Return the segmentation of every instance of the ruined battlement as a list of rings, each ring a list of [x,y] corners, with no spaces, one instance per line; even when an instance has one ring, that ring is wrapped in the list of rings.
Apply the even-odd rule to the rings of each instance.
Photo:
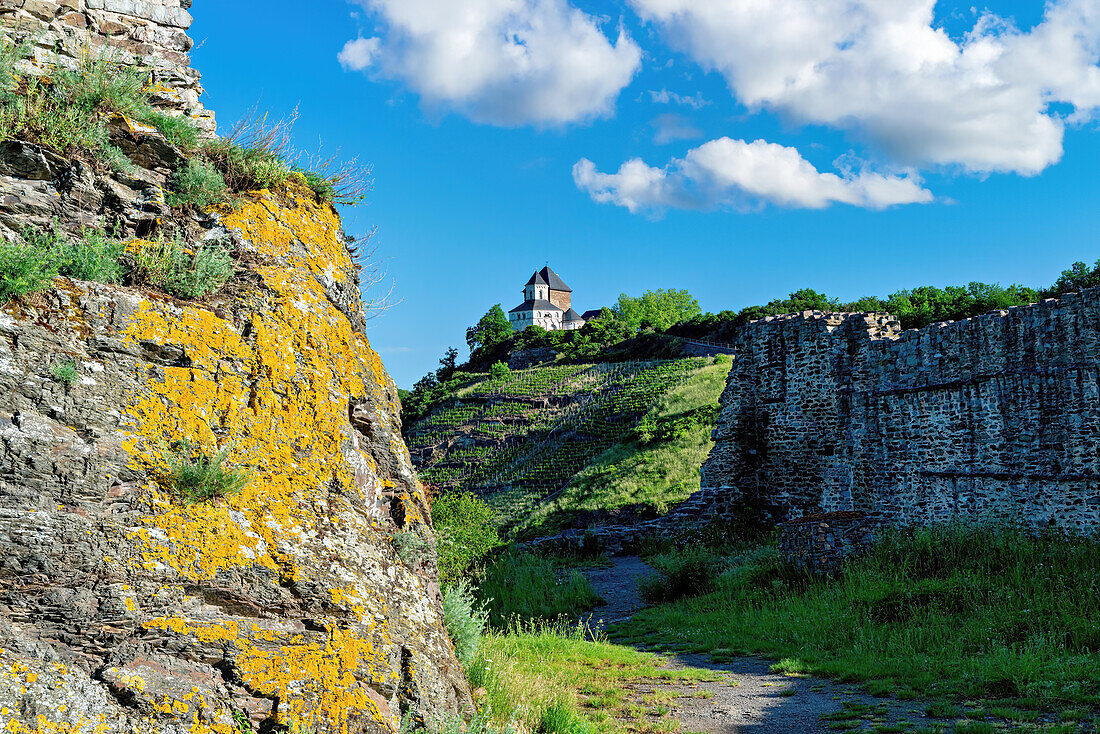
[[[814,311],[749,323],[737,336],[738,357],[724,392],[714,448],[702,471],[704,489],[730,496],[733,506],[754,508],[764,519],[780,521],[820,512],[861,511],[893,523],[926,522],[958,517],[1004,516],[1034,524],[1088,532],[1100,527],[1100,458],[1096,449],[1100,431],[1100,288],[964,320],[904,331],[890,314],[830,314]]]

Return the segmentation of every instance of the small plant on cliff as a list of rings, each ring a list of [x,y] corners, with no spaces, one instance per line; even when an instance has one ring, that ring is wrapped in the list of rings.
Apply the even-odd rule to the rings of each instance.
[[[79,237],[74,239],[65,234],[55,222],[53,228],[48,230],[32,227],[25,228],[22,235],[25,242],[52,260],[59,275],[75,279],[113,284],[121,282],[124,270],[120,260],[125,251],[125,244],[100,229],[89,227],[83,228]]]
[[[233,260],[224,246],[218,243],[205,243],[192,252],[175,238],[146,243],[131,254],[134,262],[132,275],[135,282],[153,285],[181,298],[197,298],[216,292],[226,284],[233,274]]]
[[[188,117],[170,115],[159,112],[150,114],[148,122],[152,125],[171,143],[184,152],[193,152],[199,148],[199,131]]]
[[[250,479],[248,471],[239,467],[230,467],[226,464],[231,447],[226,447],[211,456],[187,442],[176,442],[165,455],[169,470],[168,477],[173,493],[186,504],[194,504],[235,495],[245,488]]]
[[[78,370],[76,361],[72,359],[61,361],[50,364],[50,373],[54,380],[65,385],[67,387],[75,383],[78,376]]]
[[[391,543],[403,563],[410,566],[418,566],[428,558],[433,549],[432,541],[423,537],[414,530],[395,532],[391,538]]]
[[[58,264],[49,251],[44,251],[24,241],[12,242],[0,241],[0,304],[5,303],[16,297],[26,296],[49,286],[58,274]]]
[[[74,70],[55,64],[43,78],[22,75],[15,66],[27,53],[16,47],[0,52],[0,84],[7,80],[7,92],[0,100],[0,139],[18,139],[47,146],[67,154],[85,154],[116,169],[126,167],[125,156],[111,144],[106,119],[107,113],[119,113],[142,121],[153,115],[146,86],[149,76],[144,69],[121,63],[107,54],[87,55]]]
[[[221,173],[209,162],[199,157],[193,157],[172,176],[172,189],[166,196],[167,203],[173,207],[188,207],[196,209],[203,209],[226,201],[228,193],[227,185]]]
[[[464,668],[468,668],[475,658],[487,622],[488,614],[483,605],[477,602],[467,580],[463,579],[453,585],[443,588],[443,601],[444,623],[455,646],[457,658]]]

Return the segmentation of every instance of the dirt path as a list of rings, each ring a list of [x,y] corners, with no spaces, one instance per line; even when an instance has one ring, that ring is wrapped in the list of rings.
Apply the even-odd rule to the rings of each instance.
[[[771,661],[748,657],[716,664],[704,655],[664,656],[666,669],[700,668],[721,673],[721,680],[688,685],[671,682],[646,681],[631,685],[632,694],[641,698],[663,693],[669,698],[670,715],[681,723],[683,731],[722,734],[812,734],[838,731],[872,731],[879,727],[909,723],[911,727],[885,730],[910,731],[935,724],[949,724],[925,716],[922,702],[907,702],[870,697],[862,688],[816,678],[790,677],[771,673]],[[611,568],[585,570],[593,586],[608,603],[591,614],[588,620],[593,628],[603,630],[611,624],[626,620],[645,606],[636,591],[634,580],[649,571],[649,567],[638,557],[616,557]]]

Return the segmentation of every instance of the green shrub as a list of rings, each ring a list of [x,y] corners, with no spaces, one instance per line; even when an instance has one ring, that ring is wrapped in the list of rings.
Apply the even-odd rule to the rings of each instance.
[[[168,466],[168,480],[174,494],[186,504],[194,504],[235,495],[249,483],[249,473],[244,468],[230,468],[225,464],[231,447],[225,448],[211,456],[185,442],[178,442],[165,456]]]
[[[5,303],[16,297],[26,296],[49,286],[58,274],[58,264],[51,251],[41,249],[24,241],[18,242],[0,241],[0,304]]]
[[[202,209],[225,202],[227,198],[227,185],[221,173],[210,163],[199,157],[194,157],[175,173],[172,179],[172,189],[167,195],[166,200],[169,205],[175,207],[187,207]]]
[[[214,139],[204,143],[203,152],[223,177],[225,183],[232,192],[240,192],[275,188],[284,183],[292,172],[278,150],[261,147],[249,147],[239,144],[231,139]]]
[[[581,571],[573,570],[563,573],[560,579],[558,570],[550,561],[526,552],[509,550],[485,571],[478,590],[479,597],[485,602],[491,623],[499,628],[527,620],[559,620],[563,618],[575,618],[603,603]]]
[[[497,362],[490,366],[489,374],[491,378],[504,378],[511,374],[511,370],[506,362]]]
[[[150,115],[148,122],[156,128],[171,143],[184,152],[191,152],[197,150],[199,146],[199,132],[191,120],[184,116],[176,116],[155,112]]]
[[[517,729],[513,724],[495,725],[490,712],[476,714],[468,719],[458,716],[420,721],[420,717],[412,714],[407,714],[402,721],[400,734],[412,734],[422,732],[429,734],[517,734]]]
[[[439,543],[439,569],[441,582],[450,583],[469,573],[476,565],[481,564],[491,551],[501,544],[498,530],[499,522],[494,511],[480,499],[467,492],[449,492],[436,499],[432,506],[432,516]]]
[[[443,587],[443,600],[444,622],[448,632],[455,646],[457,658],[464,668],[468,668],[475,658],[487,622],[488,612],[475,599],[473,592],[465,578],[451,585]]]
[[[76,361],[72,359],[59,362],[55,362],[50,365],[50,373],[54,380],[67,386],[74,384],[78,376],[78,369]]]
[[[56,232],[53,236],[60,275],[70,278],[112,284],[120,283],[125,272],[120,260],[125,252],[125,244],[117,239],[110,237],[103,231],[91,228],[84,228],[79,239],[71,240]]]
[[[415,530],[395,532],[390,538],[392,546],[403,563],[410,566],[419,566],[428,559],[434,548],[433,543],[428,539],[423,537]]]
[[[717,580],[727,560],[706,547],[688,546],[659,554],[647,560],[654,572],[638,579],[637,586],[640,594],[647,603],[654,604],[707,593],[715,589]]]
[[[149,243],[133,254],[134,264],[133,278],[137,282],[152,285],[179,297],[193,299],[216,292],[228,282],[233,273],[233,260],[222,245],[215,243],[201,245],[195,252],[188,252],[180,242],[171,239]]]

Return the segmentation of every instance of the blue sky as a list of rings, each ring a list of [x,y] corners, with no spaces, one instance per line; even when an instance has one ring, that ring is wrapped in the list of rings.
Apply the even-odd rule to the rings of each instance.
[[[822,2],[811,36],[840,39],[806,51],[809,78],[796,66],[769,87],[768,77],[810,46],[783,22],[807,0],[774,0],[776,16],[744,19],[731,0],[326,0],[312,5],[268,0],[259,14],[252,3],[196,3],[193,58],[223,130],[255,105],[278,116],[299,108],[295,143],[305,151],[323,148],[373,163],[375,186],[367,205],[344,211],[350,234],[378,227],[377,241],[400,300],[368,333],[399,386],[408,387],[451,345],[463,348],[464,329],[496,302],[511,309],[531,272],[548,262],[572,287],[579,310],[612,304],[619,294],[658,288],[687,288],[706,310],[736,309],[810,286],[846,300],[928,283],[942,285],[978,280],[1048,285],[1070,262],[1100,258],[1097,109],[1100,104],[1100,4],[1095,0],[1061,0],[1046,13],[1041,2],[992,2],[977,15],[968,3],[939,2],[930,23],[920,19],[925,0],[897,0],[909,15],[882,19],[875,3]],[[480,17],[474,44],[455,52],[452,12]],[[517,46],[529,57],[522,67],[507,67]],[[838,9],[870,7],[857,19]]]

